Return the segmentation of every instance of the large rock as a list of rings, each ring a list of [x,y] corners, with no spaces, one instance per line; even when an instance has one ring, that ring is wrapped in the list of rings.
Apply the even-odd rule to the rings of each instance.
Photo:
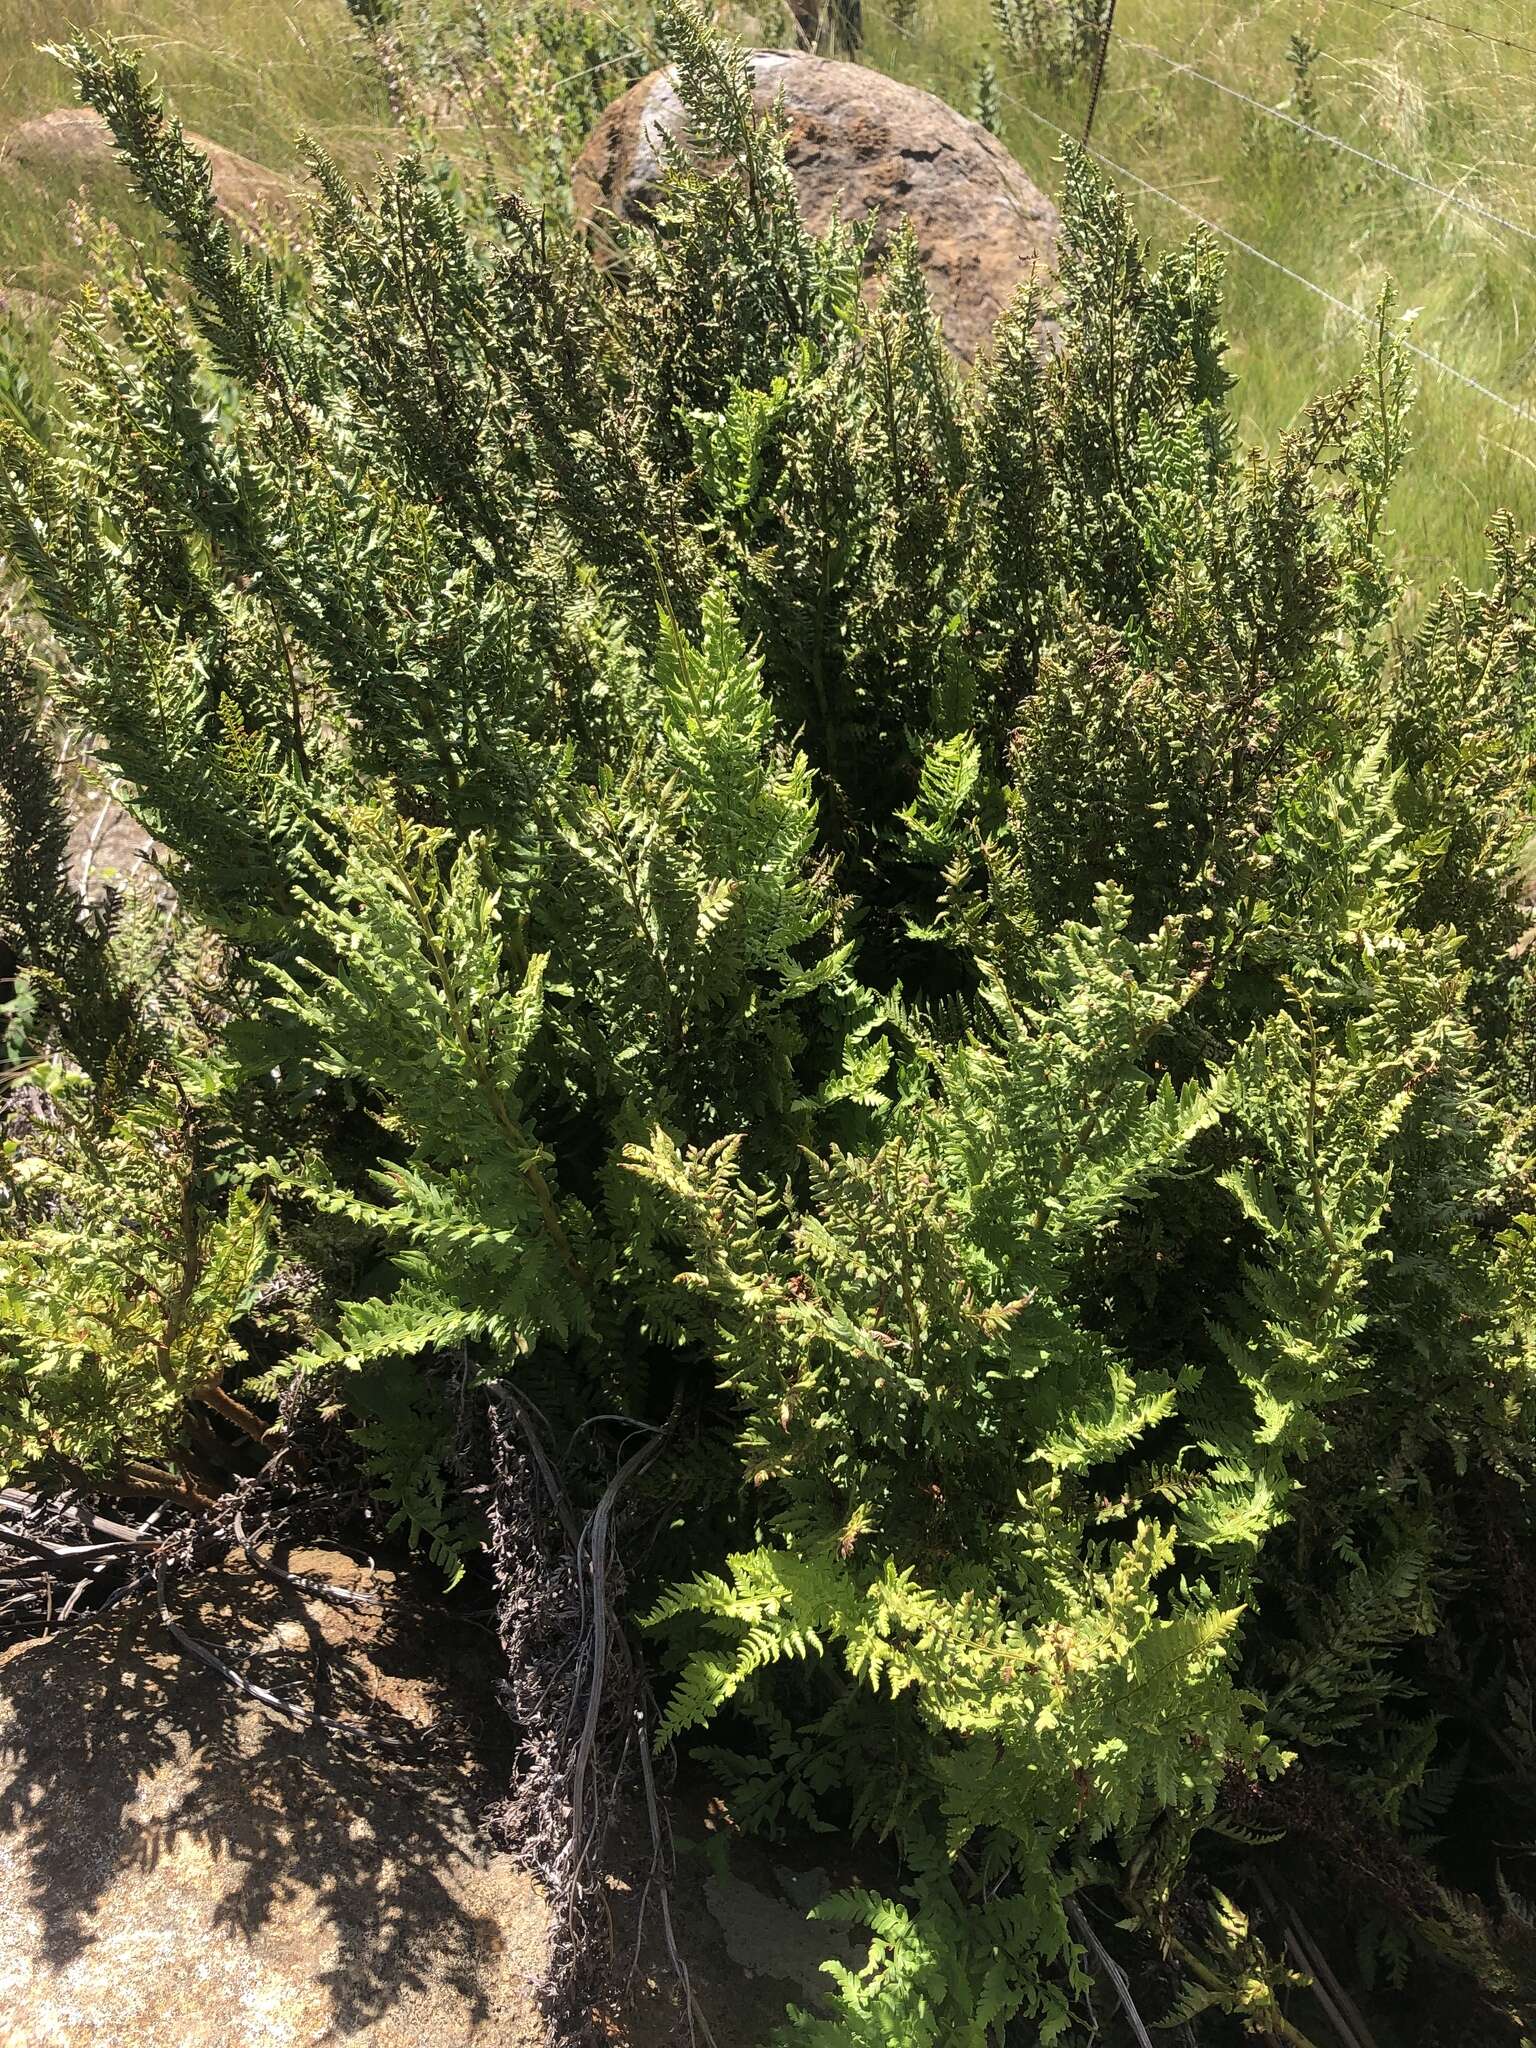
[[[531,2048],[545,2039],[532,1990],[544,1958],[545,1912],[530,1881],[476,1827],[477,1787],[464,1753],[498,1713],[432,1661],[442,1633],[381,1573],[382,1604],[358,1610],[329,1605],[264,1580],[240,1564],[173,1594],[182,1626],[277,1693],[319,1701],[325,1712],[426,1741],[420,1764],[400,1765],[281,1721],[239,1697],[168,1638],[149,1604],[0,1656],[0,2048],[485,2048]],[[342,1557],[301,1553],[287,1562],[356,1588],[361,1574]],[[466,1670],[475,1638],[458,1631],[455,1669]]]
[[[537,1990],[548,1959],[548,1910],[534,1885],[478,1820],[506,1789],[512,1735],[492,1690],[502,1665],[495,1641],[414,1600],[390,1572],[367,1573],[335,1552],[295,1551],[280,1560],[293,1571],[378,1597],[376,1605],[349,1609],[264,1579],[238,1561],[169,1592],[176,1620],[255,1683],[420,1748],[407,1763],[274,1718],[187,1654],[159,1623],[152,1600],[42,1642],[0,1651],[0,2048],[546,2048]],[[700,1786],[691,1793],[671,1914],[717,2048],[759,2048],[786,2007],[825,1994],[821,1960],[861,1961],[858,1944],[803,1915],[833,1882],[819,1868],[802,1874],[758,1844],[722,1836],[704,1853],[720,1804]],[[647,1838],[635,1817],[635,1883],[615,1880],[609,1899],[626,1998],[593,2011],[594,2035],[618,2048],[676,2048],[687,2036],[654,1896],[643,1896]],[[848,1865],[835,1881],[894,1883],[891,1873]]]
[[[13,129],[0,146],[0,190],[7,174],[17,170],[53,180],[67,179],[76,186],[99,186],[104,179],[124,176],[106,123],[92,110],[67,107],[30,120]],[[241,227],[293,210],[294,187],[267,168],[204,137],[188,132],[185,139],[209,158],[215,201],[224,213]]]
[[[936,311],[951,349],[966,362],[975,358],[1031,268],[1052,262],[1058,223],[1056,210],[991,134],[932,95],[861,66],[799,53],[759,50],[749,54],[756,104],[765,109],[782,93],[788,124],[787,153],[805,219],[819,233],[836,214],[849,223],[873,214],[878,222],[870,259],[877,262],[904,215],[911,220]],[[661,138],[687,143],[687,119],[669,73],[658,70],[608,107],[574,167],[576,211],[602,253],[612,246],[611,223],[645,221],[655,201],[661,172]]]

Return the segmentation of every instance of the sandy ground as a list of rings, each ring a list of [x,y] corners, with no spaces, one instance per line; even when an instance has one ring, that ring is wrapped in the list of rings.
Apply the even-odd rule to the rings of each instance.
[[[512,1736],[493,1695],[500,1648],[468,1618],[454,1626],[387,1570],[372,1574],[337,1553],[295,1551],[283,1564],[377,1598],[364,1608],[337,1606],[264,1579],[239,1560],[172,1589],[177,1620],[230,1665],[279,1694],[409,1743],[420,1759],[410,1766],[273,1716],[188,1655],[162,1627],[153,1600],[0,1654],[0,2048],[547,2048],[535,1992],[546,1952],[547,1910],[537,1888],[480,1823],[511,1769]],[[792,2002],[814,2004],[826,1956],[856,1964],[860,1951],[845,1931],[807,1922],[805,1910],[830,1888],[878,1874],[816,1867],[823,1838],[779,1849],[744,1839],[704,1783],[678,1787],[673,1926],[717,2048],[759,2048]],[[655,1899],[614,1883],[611,1933],[626,1989],[622,2007],[595,2017],[598,2035],[623,2048],[666,2048],[689,2041]]]

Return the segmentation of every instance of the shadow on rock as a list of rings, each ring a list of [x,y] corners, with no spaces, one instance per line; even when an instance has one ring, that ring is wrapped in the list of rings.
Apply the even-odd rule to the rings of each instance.
[[[172,1641],[149,1606],[0,1656],[0,2006],[30,2048],[131,2040],[136,2048],[288,2048],[288,2044],[361,2040],[381,2048],[540,2041],[532,1988],[542,1957],[543,1913],[530,1881],[476,1832],[469,1751],[476,1716],[466,1633],[426,1625],[386,1574],[378,1575],[379,1605],[355,1609],[326,1604],[233,1566],[179,1593],[180,1623],[242,1674],[333,1719],[364,1723],[414,1752],[409,1763],[280,1719],[240,1698]],[[343,1558],[298,1554],[291,1566],[355,1587],[363,1576]]]

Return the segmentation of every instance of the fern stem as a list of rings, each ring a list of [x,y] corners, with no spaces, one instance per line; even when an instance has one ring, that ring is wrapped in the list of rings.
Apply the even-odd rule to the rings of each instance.
[[[1165,1933],[1166,1947],[1198,1981],[1224,1998],[1231,1998],[1234,1987],[1178,1938]],[[1284,2044],[1284,2048],[1319,2048],[1317,2044],[1281,2014],[1271,2001],[1270,2009],[1262,2014],[1263,2025],[1268,2036],[1275,2042]]]
[[[271,1428],[255,1412],[220,1386],[214,1385],[202,1389],[195,1398],[256,1443],[265,1444]]]
[[[140,1460],[131,1458],[123,1461],[119,1472],[107,1483],[113,1492],[129,1497],[159,1499],[209,1510],[217,1505],[215,1498],[181,1477]]]
[[[487,1069],[481,1048],[468,1026],[454,990],[451,969],[413,877],[404,865],[398,870],[437,972],[448,1013],[460,1046],[501,1130],[515,1150],[526,1153],[529,1144],[507,1109],[499,1088]],[[536,1158],[528,1158],[520,1168],[535,1198],[546,1232],[571,1275],[584,1290],[589,1278],[576,1258],[558,1212],[554,1196]]]

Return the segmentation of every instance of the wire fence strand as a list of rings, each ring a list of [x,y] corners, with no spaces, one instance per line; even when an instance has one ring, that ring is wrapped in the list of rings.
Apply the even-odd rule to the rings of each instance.
[[[1301,288],[1363,328],[1369,328],[1375,317],[1206,215],[1175,194],[1166,191],[1093,144],[1083,145],[1060,123],[1043,114],[999,83],[998,98],[1062,141],[1073,142],[1115,176],[1129,181],[1145,194],[1169,206],[1211,234]],[[1407,354],[1516,419],[1529,422],[1533,414],[1530,400],[1513,401],[1492,386],[1404,335],[1401,342]],[[918,40],[910,28],[876,0],[863,0],[863,14],[879,19],[906,43],[916,48]],[[593,12],[617,23],[599,1]],[[650,39],[642,35],[637,38],[643,47]],[[653,45],[646,53],[660,58]],[[1374,4],[1387,5],[1389,0],[1374,0]],[[1525,229],[1515,229],[1533,239]]]
[[[1408,16],[1448,32],[1460,33],[1484,43],[1536,57],[1536,46],[1474,27],[1410,5],[1403,4],[1403,0],[1370,0],[1370,4],[1383,9],[1388,13]]]
[[[644,50],[637,43],[581,70],[547,82],[543,88],[546,92],[553,92],[615,67],[634,57],[652,54]]]
[[[1122,46],[1157,59],[1171,71],[1190,78],[1309,137],[1313,137],[1430,194],[1449,205],[1536,245],[1536,233],[1476,200],[1441,187],[1434,182],[1269,103],[1259,99],[1183,61],[1177,60],[1153,45],[1123,36]]]
[[[1204,214],[1185,201],[1112,158],[1096,144],[1088,144],[1084,152],[1119,178],[1125,179],[1151,197],[1177,210],[1198,226],[1302,288],[1364,328],[1372,326],[1375,317]],[[1528,422],[1533,414],[1530,400],[1513,401],[1487,383],[1404,335],[1401,344],[1409,355],[1512,416]],[[1072,133],[1059,122],[1040,113],[1019,97],[999,84],[998,98],[1062,140],[1076,143]],[[863,12],[887,23],[896,34],[915,46],[917,38],[887,9],[870,0],[863,0]]]

